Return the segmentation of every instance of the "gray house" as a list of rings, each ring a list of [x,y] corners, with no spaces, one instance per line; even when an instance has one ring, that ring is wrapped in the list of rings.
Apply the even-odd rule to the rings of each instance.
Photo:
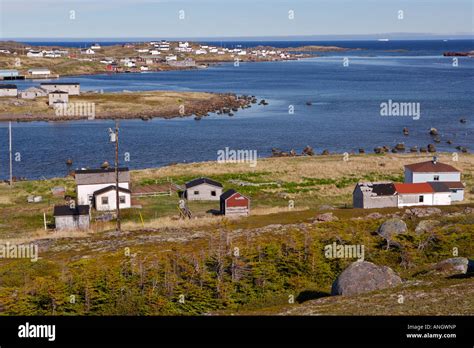
[[[69,96],[67,92],[59,91],[53,91],[55,92],[50,92],[48,95],[49,101],[49,105],[51,106],[55,104],[60,103],[58,104],[68,103],[69,99]]]
[[[395,186],[392,182],[364,182],[357,184],[353,192],[353,207],[367,209],[373,208],[398,207],[398,198]]]
[[[90,216],[89,214],[90,210],[88,205],[80,205],[74,206],[64,205],[62,206],[54,206],[54,212],[55,224],[56,230],[66,230],[87,229],[89,228],[90,220]]]
[[[185,192],[185,197],[189,200],[214,200],[219,201],[223,190],[222,184],[213,180],[206,178],[199,178],[191,181],[185,184],[186,191]]]
[[[80,95],[80,83],[74,82],[46,82],[40,84],[40,87],[45,90],[49,92],[59,91],[66,92],[70,95]]]

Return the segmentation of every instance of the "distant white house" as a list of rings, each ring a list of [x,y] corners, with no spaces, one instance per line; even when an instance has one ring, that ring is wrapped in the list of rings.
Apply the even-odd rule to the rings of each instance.
[[[80,83],[76,82],[49,82],[47,83],[41,83],[40,86],[43,89],[49,92],[58,91],[66,92],[70,95],[80,95]]]
[[[430,161],[405,165],[405,183],[441,182],[445,183],[450,188],[452,195],[452,201],[462,201],[464,198],[464,192],[465,188],[463,183],[461,181],[461,172],[453,166],[439,162],[437,158],[435,157]]]
[[[93,50],[100,50],[101,48],[100,44],[96,43],[90,46],[92,47],[89,47]]]
[[[175,55],[168,55],[167,57],[166,55],[166,60],[167,62],[171,61],[175,61],[177,60],[177,56]]]
[[[69,102],[69,95],[67,92],[56,90],[58,91],[53,91],[48,93],[48,103],[50,106],[54,106],[56,104],[65,104]]]
[[[223,190],[222,184],[213,180],[206,178],[199,178],[189,182],[185,184],[186,191],[185,192],[185,197],[189,200],[219,200]]]
[[[35,87],[31,87],[27,89],[19,92],[19,97],[25,99],[34,99],[38,97],[43,97],[47,96],[48,92],[45,90],[41,88]]]
[[[98,211],[108,211],[116,209],[116,185],[111,185],[101,189],[94,192],[93,197],[95,209]],[[126,209],[131,207],[131,192],[129,189],[125,188],[119,186],[119,205],[120,209]]]
[[[0,97],[16,97],[18,93],[18,90],[16,85],[12,84],[0,84]]]
[[[207,51],[204,49],[197,49],[195,52],[196,55],[203,55],[207,54]]]
[[[140,70],[143,71],[149,71],[149,67],[147,66],[140,66]]]
[[[50,75],[51,73],[50,69],[46,68],[32,68],[28,70],[28,72],[29,74],[34,76],[35,75]]]
[[[116,181],[114,168],[109,168],[107,169],[90,169],[76,170],[75,173],[76,188],[78,204],[85,205],[94,205],[94,196],[95,192],[110,186],[115,186]],[[130,189],[130,174],[128,168],[119,168],[119,187],[121,188]]]
[[[27,57],[36,58],[44,57],[43,56],[43,52],[41,51],[31,51],[27,52]]]
[[[89,48],[85,49],[81,49],[80,52],[82,54],[90,55],[94,55],[95,53],[95,51],[93,49]]]

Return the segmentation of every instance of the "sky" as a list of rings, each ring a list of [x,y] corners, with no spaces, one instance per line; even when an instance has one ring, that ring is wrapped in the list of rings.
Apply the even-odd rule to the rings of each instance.
[[[275,36],[335,35],[353,35],[395,33],[425,33],[443,35],[470,34],[474,32],[474,0],[101,0],[0,0],[0,39],[13,38],[55,38],[62,39],[85,38],[130,38],[134,37],[177,38],[207,37],[211,38]]]

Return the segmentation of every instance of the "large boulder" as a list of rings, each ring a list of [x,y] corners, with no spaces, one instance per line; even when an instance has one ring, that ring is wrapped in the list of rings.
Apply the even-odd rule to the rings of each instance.
[[[392,218],[382,223],[377,232],[380,236],[387,240],[391,240],[395,235],[406,233],[408,229],[406,224],[403,220],[396,218]]]
[[[338,277],[333,283],[331,293],[333,295],[341,295],[350,296],[387,288],[394,287],[400,285],[402,282],[401,278],[390,268],[385,266],[379,266],[367,261],[356,261],[347,267]]]
[[[473,271],[473,262],[463,257],[457,257],[453,258],[449,258],[442,261],[433,266],[434,271],[448,275],[465,274]]]
[[[436,220],[424,220],[420,221],[415,229],[416,234],[420,234],[432,232],[432,231],[436,226],[440,225],[440,222]]]

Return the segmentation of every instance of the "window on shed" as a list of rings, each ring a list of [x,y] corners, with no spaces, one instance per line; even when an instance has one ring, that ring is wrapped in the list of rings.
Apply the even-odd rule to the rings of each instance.
[[[108,202],[108,197],[102,197],[101,200],[101,204],[104,205],[108,205],[109,201]]]
[[[419,197],[419,203],[423,203],[424,201],[424,197],[425,196],[421,195]]]
[[[120,204],[125,204],[126,202],[126,197],[124,196],[120,196],[119,199]]]
[[[216,191],[211,191],[211,196],[216,196]]]
[[[440,179],[439,175],[435,175],[434,177],[434,181],[439,181]]]
[[[194,191],[194,195],[199,195],[199,191]]]

